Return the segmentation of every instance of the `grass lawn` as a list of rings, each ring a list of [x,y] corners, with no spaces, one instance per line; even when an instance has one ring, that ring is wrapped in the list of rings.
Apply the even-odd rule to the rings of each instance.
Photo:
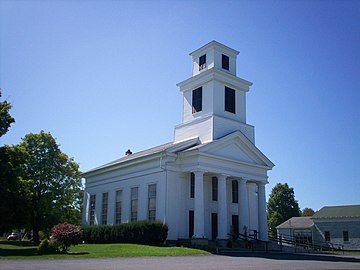
[[[211,254],[203,250],[181,247],[162,247],[142,245],[132,244],[83,244],[71,247],[69,254],[62,254],[40,255],[37,254],[37,246],[35,246],[29,242],[25,241],[0,241],[0,259],[60,259],[83,258],[103,258],[126,257],[157,256],[174,256],[197,255],[207,255]]]

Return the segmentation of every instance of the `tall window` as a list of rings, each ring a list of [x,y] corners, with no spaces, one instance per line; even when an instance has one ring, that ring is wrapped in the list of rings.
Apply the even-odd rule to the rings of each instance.
[[[122,190],[118,190],[116,191],[115,200],[115,224],[120,224],[121,222],[121,211],[122,205],[121,207],[122,201]]]
[[[232,203],[238,203],[238,181],[236,180],[232,180]]]
[[[96,195],[92,195],[90,196],[89,209],[89,223],[90,225],[94,225],[95,219],[95,213],[96,199]]]
[[[151,220],[155,220],[156,218],[156,184],[152,184],[148,186],[148,219]]]
[[[348,231],[343,231],[343,240],[344,242],[348,242],[349,240],[349,236]]]
[[[232,215],[232,228],[235,235],[238,235],[239,231],[239,216],[237,215]]]
[[[200,55],[199,62],[199,71],[205,68],[206,66],[206,54],[201,56]]]
[[[217,201],[218,199],[218,181],[217,177],[212,177],[212,199],[213,201]]]
[[[194,198],[195,190],[195,177],[194,173],[191,173],[190,176],[190,198]]]
[[[190,210],[189,213],[188,228],[189,238],[192,238],[194,234],[194,211],[192,210]]]
[[[138,210],[138,187],[134,187],[132,188],[131,189],[131,221],[135,221],[137,220]]]
[[[192,113],[194,113],[202,111],[202,87],[200,87],[192,91]]]
[[[226,70],[229,70],[229,57],[226,55],[222,54],[222,68]]]
[[[235,114],[235,90],[225,86],[225,111],[227,111]]]
[[[325,237],[325,241],[330,241],[330,232],[329,231],[325,231],[324,233]]]
[[[211,236],[212,240],[215,240],[217,238],[218,234],[218,217],[217,213],[211,213]]]
[[[105,225],[106,223],[107,225],[107,220],[108,204],[108,194],[107,192],[102,194],[102,213],[101,224]]]

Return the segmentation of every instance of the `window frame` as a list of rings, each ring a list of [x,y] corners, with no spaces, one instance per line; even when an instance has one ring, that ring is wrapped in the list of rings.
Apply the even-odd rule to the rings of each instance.
[[[101,223],[102,225],[106,225],[107,224],[108,216],[108,210],[109,194],[108,192],[103,192],[102,195],[102,200],[101,217]]]
[[[222,54],[222,69],[224,69],[228,71],[229,71],[230,64],[230,60],[229,56],[228,56],[224,54]]]
[[[148,220],[156,220],[156,207],[157,189],[157,185],[156,183],[152,183],[148,185]],[[154,185],[155,189],[154,194],[150,194],[150,187],[153,187]],[[155,200],[154,205],[154,207],[151,207],[151,201],[154,200]]]
[[[225,86],[224,91],[224,110],[230,113],[236,114],[236,93],[235,89]]]
[[[199,57],[199,65],[198,63],[199,67],[199,71],[200,71],[206,68],[206,59],[207,61],[206,56],[206,54],[202,55]]]
[[[122,206],[123,194],[123,190],[121,189],[119,189],[115,191],[115,219],[114,217],[115,224],[121,224],[122,220]],[[120,199],[118,202],[118,193],[120,193]]]
[[[202,111],[202,101],[203,97],[202,92],[202,87],[195,88],[197,89],[192,90],[192,114],[194,114]]]
[[[95,219],[96,203],[96,194],[91,194],[89,200],[89,225],[95,225]]]
[[[139,187],[137,186],[135,186],[130,188],[130,221],[137,221],[138,219],[138,211],[139,193]],[[135,190],[136,188],[136,198],[133,198],[133,190]],[[133,202],[135,203],[136,201],[136,209],[134,209],[134,205]]]

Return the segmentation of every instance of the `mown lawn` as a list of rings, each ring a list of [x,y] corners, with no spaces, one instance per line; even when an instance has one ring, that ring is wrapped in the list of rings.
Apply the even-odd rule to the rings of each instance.
[[[37,254],[37,246],[35,246],[29,242],[25,241],[0,241],[0,259],[61,259],[84,258],[103,258],[126,257],[158,256],[175,256],[198,255],[207,255],[211,254],[203,250],[181,247],[163,247],[132,244],[82,244],[77,246],[71,247],[69,254],[62,254],[40,255]]]

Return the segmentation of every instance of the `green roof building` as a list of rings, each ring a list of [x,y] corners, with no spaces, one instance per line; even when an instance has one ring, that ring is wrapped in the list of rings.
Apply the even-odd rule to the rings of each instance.
[[[342,246],[344,249],[351,250],[360,250],[360,205],[345,205],[343,206],[325,206],[318,211],[311,217],[294,217],[277,226],[278,235],[281,235],[285,237],[291,237],[297,241],[315,242],[319,243],[320,242]]]

